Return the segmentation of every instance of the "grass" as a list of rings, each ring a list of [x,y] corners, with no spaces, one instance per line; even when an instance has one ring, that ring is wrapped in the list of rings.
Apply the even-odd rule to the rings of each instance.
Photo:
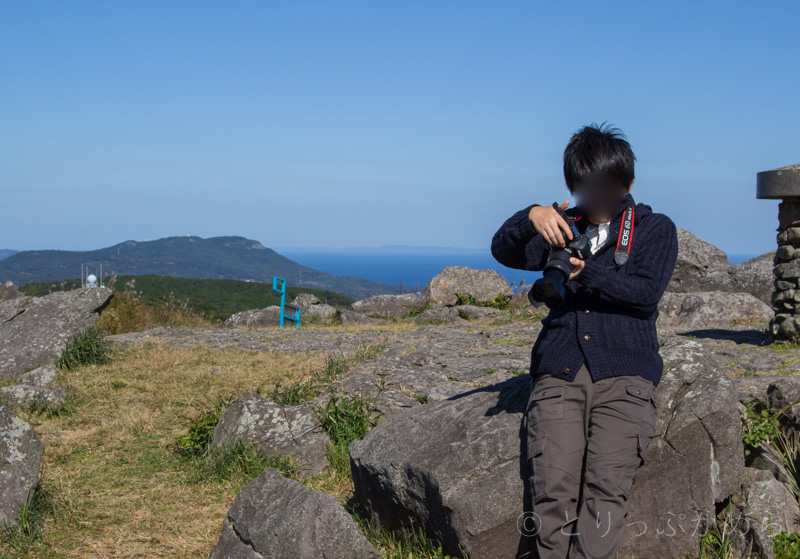
[[[109,362],[111,358],[111,348],[110,343],[105,340],[102,335],[94,326],[84,332],[72,338],[57,361],[56,366],[61,369],[73,370],[85,365],[92,364],[103,364]]]
[[[201,348],[181,349],[153,343],[120,347],[113,362],[60,371],[58,382],[73,390],[75,413],[43,417],[23,411],[18,414],[35,428],[44,444],[43,477],[51,495],[58,495],[59,514],[43,510],[43,532],[36,537],[4,536],[0,542],[0,555],[27,557],[208,557],[219,536],[223,517],[236,495],[262,465],[244,447],[201,460],[178,455],[171,446],[178,436],[187,434],[186,418],[198,419],[198,399],[227,399],[265,383],[279,386],[291,379],[307,378],[326,364],[324,356],[317,354],[285,354]]]

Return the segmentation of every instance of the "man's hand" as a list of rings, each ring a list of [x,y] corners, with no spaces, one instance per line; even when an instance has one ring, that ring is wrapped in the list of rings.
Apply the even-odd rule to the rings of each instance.
[[[572,240],[572,233],[569,225],[558,213],[552,206],[534,206],[529,213],[529,218],[534,228],[544,239],[551,247],[566,247],[566,242],[562,234],[562,230],[566,234],[568,239]],[[569,204],[569,199],[558,206],[564,211]]]
[[[585,265],[585,261],[581,259],[574,257],[570,257],[570,263],[574,266],[572,271],[568,279],[573,280],[583,269]]]

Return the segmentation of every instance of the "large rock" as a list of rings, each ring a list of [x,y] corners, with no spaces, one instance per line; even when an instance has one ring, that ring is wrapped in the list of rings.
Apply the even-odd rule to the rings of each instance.
[[[327,453],[328,436],[324,432],[312,409],[306,406],[281,406],[254,392],[245,392],[224,412],[215,428],[212,443],[213,448],[240,440],[257,443],[266,456],[278,453],[294,458],[300,465],[299,475],[316,475],[324,471],[328,464]]]
[[[5,405],[12,409],[27,408],[33,405],[43,408],[58,409],[64,404],[66,396],[66,387],[62,386],[49,388],[47,387],[39,387],[23,383],[13,385],[0,388],[0,403]]]
[[[7,407],[0,405],[0,529],[7,527],[15,522],[23,505],[30,502],[38,482],[41,459],[44,452],[44,447],[39,438],[30,426],[11,412]]]
[[[679,248],[676,265],[666,291],[679,293],[716,291],[749,293],[767,305],[771,305],[775,279],[773,271],[776,249],[738,265],[731,265],[724,251],[683,229],[677,229]]]
[[[733,266],[733,275],[735,279],[735,283],[739,290],[749,293],[768,305],[772,305],[772,294],[774,290],[774,284],[775,278],[773,270],[775,256],[777,251],[773,250],[762,255],[747,261],[741,264]]]
[[[671,279],[667,287],[667,291],[684,292],[721,290],[726,291],[733,287],[732,267],[724,251],[696,236],[689,231],[677,228],[678,242],[678,255]]]
[[[21,298],[25,296],[12,281],[6,281],[0,288],[0,301]]]
[[[473,295],[477,303],[493,301],[499,294],[511,295],[512,291],[506,279],[494,270],[477,270],[462,266],[446,267],[428,283],[422,294],[425,299],[448,305],[455,305],[458,299],[456,295]]]
[[[656,391],[658,414],[656,434],[647,450],[645,463],[639,472],[629,502],[629,526],[618,552],[620,557],[682,557],[685,552],[693,553],[706,527],[714,523],[717,504],[723,502],[739,488],[744,473],[744,455],[736,384],[725,375],[717,360],[696,341],[672,340],[659,349],[664,362],[664,373]]]
[[[444,553],[462,557],[459,546],[473,559],[514,557],[522,544],[517,522],[524,511],[523,488],[529,469],[521,454],[522,418],[530,392],[531,376],[524,375],[446,400],[415,407],[378,424],[361,440],[354,441],[349,448],[356,500],[380,524],[407,534],[417,525],[424,527],[431,539],[441,543]]]
[[[82,288],[77,290],[56,292],[42,297],[22,297],[0,302],[0,378],[16,378],[27,371],[57,359],[70,340],[93,326],[113,295],[113,290],[105,288]]]
[[[357,301],[351,304],[351,310],[371,317],[394,318],[403,318],[413,311],[420,312],[426,307],[426,299],[420,295],[412,294],[402,294],[400,295],[378,295]]]
[[[277,326],[280,324],[280,306],[270,306],[262,309],[258,309],[248,310],[233,314],[223,323],[228,327],[254,327]],[[283,326],[295,324],[291,321],[285,320]]]
[[[530,474],[522,418],[530,393],[530,375],[523,375],[445,400],[414,407],[377,425],[362,439],[349,446],[356,499],[374,520],[405,533],[410,529],[409,517],[426,528],[429,537],[441,543],[445,553],[460,556],[459,546],[474,559],[504,559],[528,550],[530,540],[517,529],[532,506],[525,482]],[[727,378],[712,356],[695,341],[675,340],[661,348],[666,368],[656,392],[659,409],[656,434],[647,450],[646,461],[635,481],[629,501],[628,525],[620,548],[619,557],[678,557],[697,546],[703,530],[693,531],[692,519],[714,520],[715,503],[722,502],[735,491],[741,481],[744,464],[736,386]],[[671,518],[682,518],[684,532],[669,533]]]
[[[665,292],[659,303],[659,316],[656,322],[660,328],[666,326],[688,328],[713,327],[727,327],[733,322],[768,323],[774,314],[773,309],[749,293],[731,293],[719,291],[703,292],[683,293]]]
[[[248,483],[235,499],[223,522],[222,535],[208,559],[380,559],[381,555],[361,532],[354,521],[332,496],[309,489],[295,481],[284,478],[275,468],[267,467],[264,472]]]

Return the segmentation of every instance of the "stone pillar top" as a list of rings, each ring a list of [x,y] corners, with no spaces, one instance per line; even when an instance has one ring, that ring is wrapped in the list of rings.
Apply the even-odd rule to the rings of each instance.
[[[800,164],[797,164],[757,173],[757,193],[756,197],[760,199],[779,199],[800,200]]]

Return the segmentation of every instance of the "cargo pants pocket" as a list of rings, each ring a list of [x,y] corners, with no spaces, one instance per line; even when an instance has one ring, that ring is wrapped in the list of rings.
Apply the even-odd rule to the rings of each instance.
[[[563,395],[564,385],[548,386],[540,383],[534,385],[530,397],[526,413],[527,417],[527,424],[531,426],[543,420],[552,419],[559,419],[563,418]]]

